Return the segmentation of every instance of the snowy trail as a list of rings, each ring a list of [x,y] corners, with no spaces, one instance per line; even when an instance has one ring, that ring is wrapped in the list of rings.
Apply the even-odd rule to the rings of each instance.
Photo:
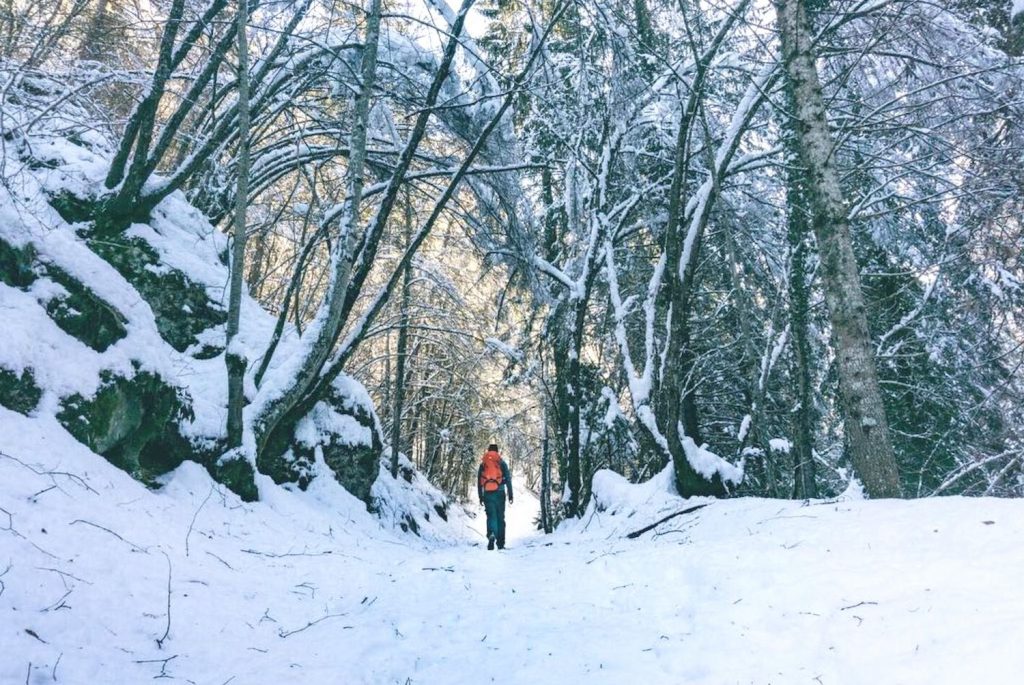
[[[837,684],[1018,683],[1024,664],[1020,641],[1024,602],[1019,580],[1024,569],[1024,501],[956,498],[910,502],[802,503],[747,499],[716,502],[631,541],[623,535],[687,504],[650,485],[602,484],[603,508],[547,537],[532,533],[533,502],[522,489],[508,512],[510,550],[487,552],[478,531],[482,521],[450,512],[452,538],[430,541],[385,529],[356,501],[327,480],[302,494],[269,487],[265,501],[248,506],[214,488],[202,468],[187,463],[157,492],[147,490],[42,420],[30,420],[0,410],[7,427],[4,449],[32,454],[31,469],[0,457],[0,683],[139,684],[160,676],[203,685],[494,683]],[[72,473],[75,478],[35,472],[48,470]]]

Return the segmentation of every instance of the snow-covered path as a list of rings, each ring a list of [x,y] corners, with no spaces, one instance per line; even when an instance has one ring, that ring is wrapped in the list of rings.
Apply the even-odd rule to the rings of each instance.
[[[535,683],[855,684],[1019,683],[1024,664],[1020,641],[1024,612],[1020,580],[1024,564],[1024,501],[955,498],[912,502],[801,503],[745,499],[715,502],[631,541],[623,535],[688,504],[666,493],[663,482],[631,487],[608,478],[599,487],[602,509],[548,537],[532,533],[533,504],[521,488],[509,513],[509,550],[488,553],[476,528],[481,522],[452,512],[449,539],[429,541],[385,529],[335,485],[297,494],[271,487],[260,504],[243,505],[213,486],[200,466],[186,464],[157,492],[149,491],[43,422],[5,414],[5,451],[38,448],[27,466],[0,457],[0,683],[139,684],[163,675],[183,683],[249,685]]]

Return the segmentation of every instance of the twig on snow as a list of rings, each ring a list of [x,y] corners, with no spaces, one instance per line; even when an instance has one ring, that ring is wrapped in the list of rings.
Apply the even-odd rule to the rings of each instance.
[[[42,476],[49,476],[57,488],[55,476],[60,476],[64,477],[74,482],[93,494],[98,494],[82,477],[72,473],[63,471],[45,470],[29,464],[18,458],[0,451],[0,457],[6,458],[15,462],[37,475]],[[41,495],[43,491],[33,496]]]
[[[862,601],[862,602],[841,608],[840,610],[843,611],[863,606],[870,605],[876,605],[879,603],[875,601]]]
[[[176,654],[164,659],[137,660],[133,663],[141,664],[156,663],[161,663],[161,672],[153,679],[166,678],[173,678],[166,673],[167,664],[171,661],[179,656]]]
[[[34,493],[28,497],[29,501],[35,503],[40,495],[44,494],[55,489],[59,489],[57,485],[55,484]]]
[[[61,652],[58,657],[56,661],[52,670],[52,678],[55,682],[58,681],[57,674],[57,670],[61,661],[64,652]]]
[[[12,563],[9,561],[6,567],[0,574],[0,596],[2,596],[5,590],[5,584],[2,579],[12,568]]]
[[[87,585],[92,585],[92,583],[67,572],[55,568],[45,567],[35,567],[39,570],[53,572],[59,574],[64,584],[65,589],[70,589],[65,578],[69,578]]]
[[[635,539],[647,532],[668,521],[679,516],[691,513],[709,505],[705,503],[682,510],[669,515],[645,527],[624,536],[629,539]]]
[[[64,603],[64,601],[73,591],[73,589],[68,589],[62,597],[61,597],[55,602],[40,611],[43,612],[47,612],[53,610],[58,610],[62,608],[68,609],[72,608]]]
[[[212,495],[215,487],[211,484],[210,489],[206,497],[195,512],[193,516],[185,538],[185,545],[186,557],[188,557],[190,553],[189,544],[189,539],[199,514],[209,500]]]
[[[621,553],[625,550],[614,550],[612,551],[603,553],[587,561],[586,564],[588,565],[592,563],[597,560],[607,556],[613,556]]]
[[[326,620],[331,618],[340,617],[346,615],[345,613],[338,613],[336,614],[326,614],[318,619],[309,622],[304,626],[294,630],[286,631],[283,629],[279,629],[278,633],[281,638],[286,638],[290,636],[301,632]],[[344,626],[343,629],[351,629],[353,626]]]
[[[88,525],[107,532],[132,547],[133,551],[148,553],[148,549],[142,547],[126,539],[112,530],[103,526],[81,519],[76,519],[68,525],[74,525],[80,523]]]
[[[329,550],[318,552],[304,552],[282,553],[263,552],[251,549],[243,549],[239,551],[245,553],[273,558],[280,558],[306,556],[310,557],[325,556],[334,554],[333,550]]]
[[[167,610],[166,614],[167,618],[166,628],[162,637],[156,640],[159,649],[163,649],[163,644],[168,638],[171,625],[171,595],[172,573],[172,565],[169,557],[165,552],[161,551],[161,552],[165,557],[168,566],[167,587]]]
[[[423,567],[422,570],[429,571],[442,571],[452,573],[454,573],[454,566],[448,566],[444,567]]]
[[[233,571],[235,570],[231,565],[222,558],[212,552],[206,551],[206,553],[219,561],[228,568]]]
[[[5,526],[0,526],[0,531],[9,532],[17,538],[25,541],[38,551],[55,560],[59,560],[59,557],[47,551],[28,538],[13,527],[13,518],[12,513],[0,506],[0,513],[4,514],[7,518],[7,522]]]
[[[27,628],[23,631],[43,644],[49,644],[44,640],[32,629]]]

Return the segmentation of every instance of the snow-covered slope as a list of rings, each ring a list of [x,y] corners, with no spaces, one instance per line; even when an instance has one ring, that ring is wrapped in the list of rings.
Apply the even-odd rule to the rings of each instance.
[[[178,191],[156,206],[149,219],[115,235],[97,235],[75,207],[100,195],[111,156],[109,143],[82,122],[80,113],[58,132],[41,125],[28,135],[16,126],[0,153],[0,309],[4,314],[4,341],[0,348],[0,406],[52,424],[141,481],[152,484],[186,459],[198,462],[245,499],[276,496],[274,482],[306,486],[316,476],[334,479],[401,529],[433,528],[426,515],[445,515],[447,499],[405,464],[402,481],[375,486],[384,439],[370,396],[357,380],[341,374],[326,397],[259,456],[255,477],[249,463],[238,459],[237,468],[224,463],[227,391],[224,338],[227,239]],[[251,401],[256,392],[253,377],[272,336],[277,320],[245,295],[238,342],[251,363],[246,386]],[[286,326],[266,378],[271,379],[292,365],[301,341],[291,326]],[[7,450],[13,430],[8,421],[0,421],[0,450]],[[13,109],[3,123],[7,126],[26,113]]]
[[[137,684],[162,675],[180,682],[268,684],[405,683],[782,683],[861,684],[1016,683],[1024,669],[1024,653],[1018,645],[1024,610],[1019,578],[1024,565],[1024,503],[1012,500],[947,498],[922,501],[789,502],[748,499],[717,501],[632,540],[624,535],[694,503],[671,496],[660,482],[634,487],[603,474],[597,487],[602,507],[550,537],[520,537],[504,552],[486,552],[473,522],[456,512],[432,540],[403,535],[370,514],[331,479],[316,479],[305,494],[277,488],[261,502],[243,504],[194,464],[185,463],[152,492],[72,440],[53,421],[0,410],[0,420],[17,438],[5,442],[22,461],[0,456],[0,683]],[[529,520],[536,503],[521,489],[509,515],[519,525]]]

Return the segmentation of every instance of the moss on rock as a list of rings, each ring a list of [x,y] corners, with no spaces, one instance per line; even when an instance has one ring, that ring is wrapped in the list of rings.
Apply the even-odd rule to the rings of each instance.
[[[104,372],[100,389],[90,399],[77,394],[64,399],[57,419],[78,440],[136,478],[147,483],[154,477],[174,468],[190,455],[178,431],[178,421],[191,415],[191,402],[183,391],[167,384],[157,375],[142,371],[129,378]]]
[[[26,288],[34,282],[37,277],[33,269],[36,253],[31,243],[21,248],[16,247],[0,238],[0,281],[14,288]]]
[[[98,255],[107,261],[127,280],[133,285],[152,308],[160,334],[176,351],[183,352],[197,341],[198,334],[207,329],[225,323],[227,315],[225,310],[210,300],[204,288],[189,279],[183,272],[161,264],[156,250],[141,238],[119,237],[111,240],[89,240],[88,245]]]
[[[379,461],[383,448],[381,437],[377,429],[375,418],[367,407],[333,389],[328,397],[315,405],[311,411],[287,430],[279,430],[259,458],[257,465],[260,472],[269,476],[277,483],[296,483],[302,490],[307,487],[315,475],[316,450],[320,449],[324,461],[334,473],[337,481],[350,493],[368,504],[371,502],[371,490],[379,472]],[[352,444],[351,435],[341,435],[332,428],[337,422],[324,416],[329,413],[351,418],[369,433],[369,441]],[[315,436],[311,434],[307,421],[313,422]]]
[[[255,483],[255,474],[251,463],[243,458],[236,457],[226,459],[222,461],[216,460],[209,465],[208,469],[214,479],[223,484],[240,497],[243,501],[250,502],[258,500],[258,490]]]
[[[102,352],[127,334],[124,317],[116,309],[100,298],[90,289],[61,269],[52,265],[47,267],[45,274],[67,290],[66,295],[53,298],[46,305],[46,311],[49,317],[65,332],[98,352]]]
[[[6,368],[0,367],[0,404],[9,409],[23,414],[27,414],[36,408],[43,392],[36,384],[34,374],[31,369],[24,369],[20,375]]]
[[[93,221],[97,205],[96,200],[79,197],[67,191],[64,191],[50,197],[49,203],[66,222],[70,224]],[[40,162],[40,166],[46,166],[50,168],[56,168],[60,162],[47,160]]]

